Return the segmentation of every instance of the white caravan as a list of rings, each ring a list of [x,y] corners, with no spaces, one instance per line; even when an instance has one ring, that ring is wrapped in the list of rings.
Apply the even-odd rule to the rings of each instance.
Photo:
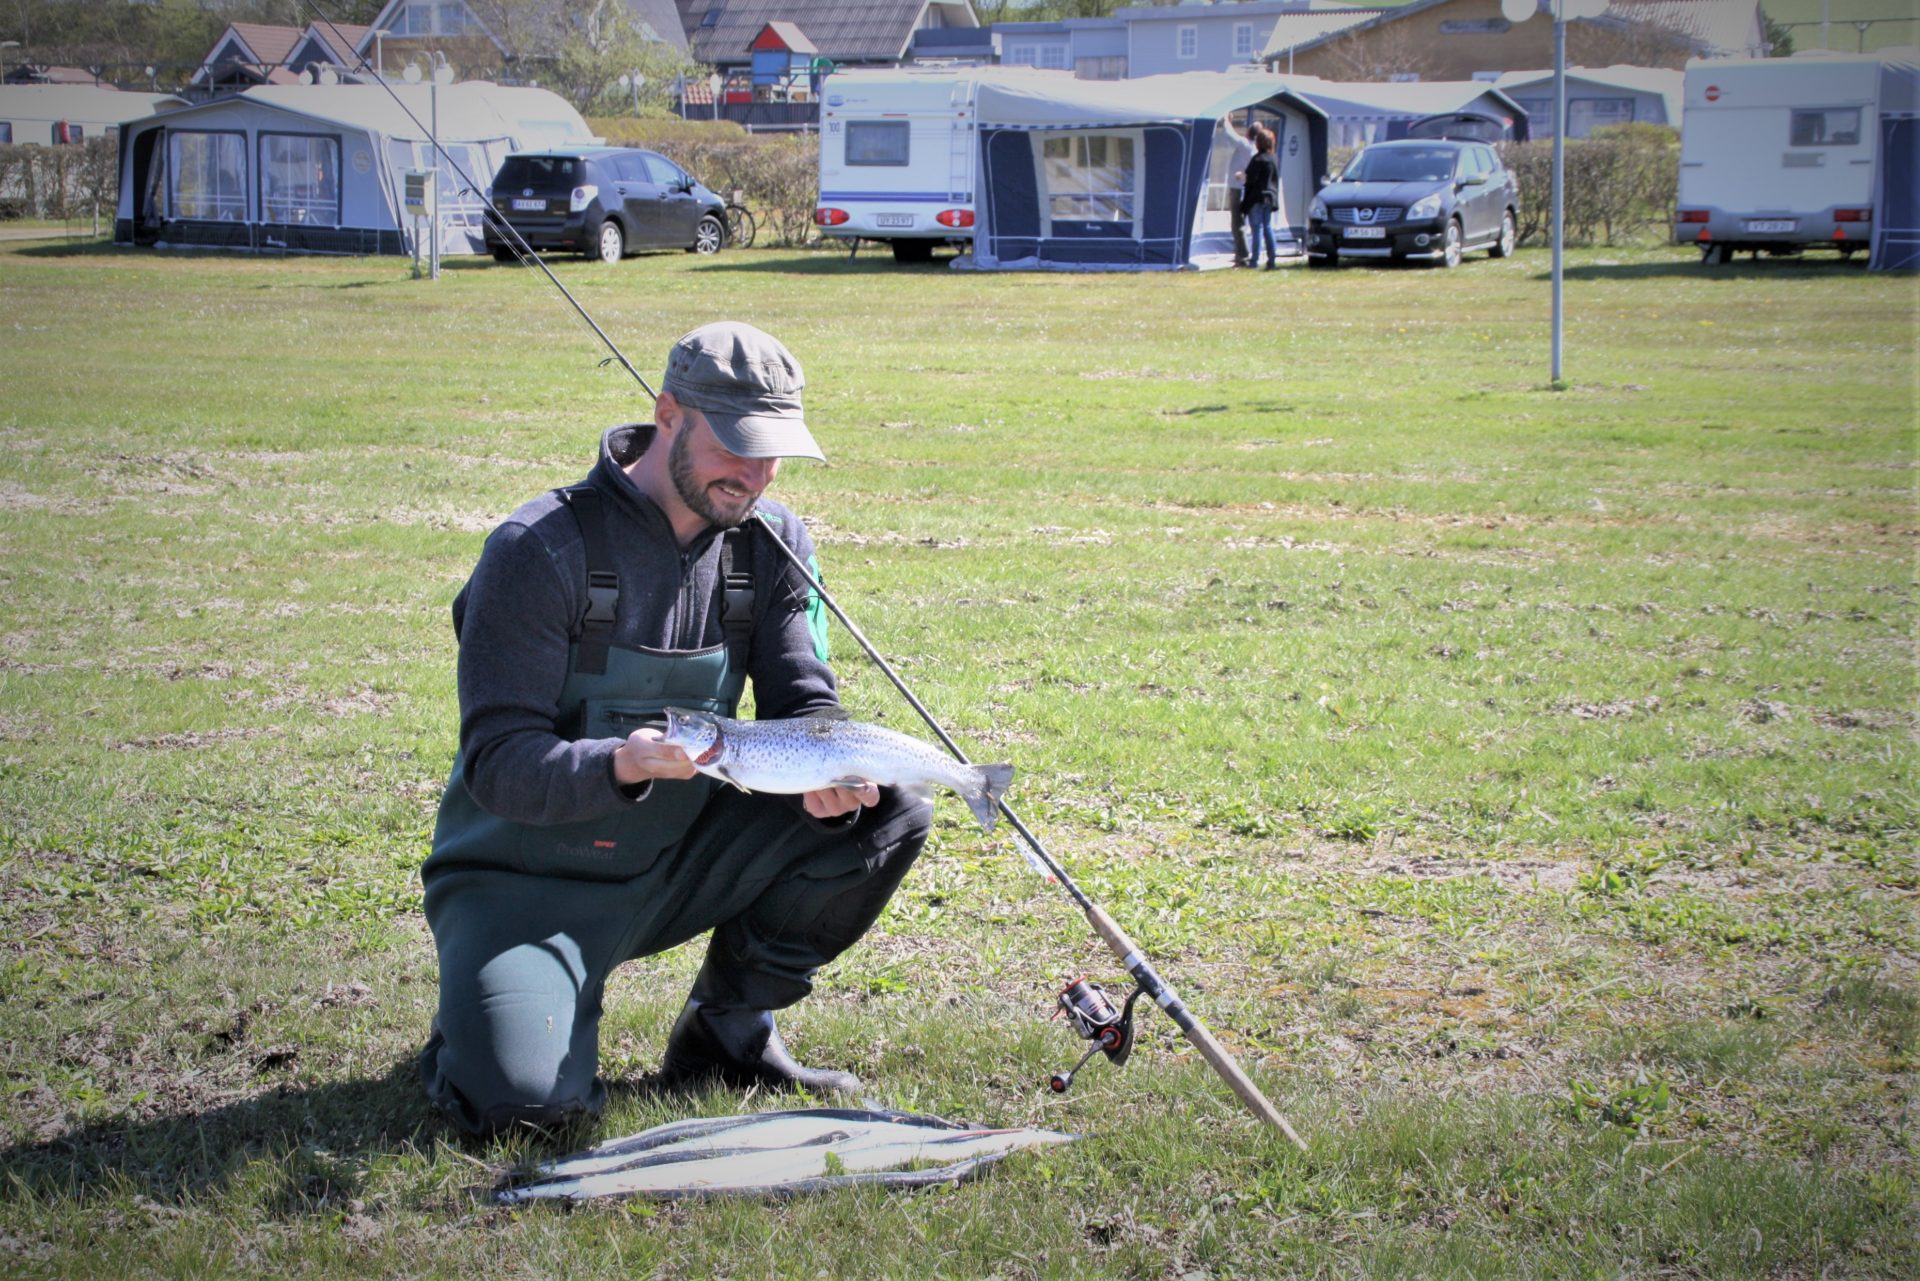
[[[1811,248],[1836,249],[1845,257],[1870,245],[1884,166],[1911,169],[1912,156],[1883,155],[1882,111],[1912,110],[1913,67],[1875,56],[1820,54],[1775,59],[1692,61],[1685,70],[1683,131],[1674,242],[1699,245],[1704,256],[1725,264],[1740,250],[1790,255]]]
[[[987,66],[956,66],[843,71],[828,76],[821,87],[819,195],[813,220],[823,237],[889,242],[897,262],[925,262],[940,244],[970,245],[973,237],[978,163],[975,100],[981,82],[1019,83],[1072,77],[1070,72]]]

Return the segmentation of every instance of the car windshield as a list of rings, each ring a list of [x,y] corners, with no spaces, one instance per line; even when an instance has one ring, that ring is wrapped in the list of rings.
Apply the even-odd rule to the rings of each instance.
[[[566,192],[578,185],[582,162],[576,156],[511,156],[504,162],[493,184],[498,189],[531,190],[537,192]]]
[[[1445,148],[1423,148],[1393,147],[1368,149],[1360,154],[1342,175],[1342,181],[1389,182],[1427,181],[1441,182],[1453,177],[1456,151]]]

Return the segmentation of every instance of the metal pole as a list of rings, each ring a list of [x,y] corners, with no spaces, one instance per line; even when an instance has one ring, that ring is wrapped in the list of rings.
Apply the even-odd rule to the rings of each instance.
[[[1561,382],[1563,370],[1563,268],[1565,163],[1564,150],[1567,120],[1565,60],[1566,56],[1566,25],[1562,11],[1564,0],[1556,0],[1554,16],[1554,73],[1555,91],[1551,221],[1552,251],[1551,380],[1556,385]]]
[[[430,64],[429,80],[430,88],[430,137],[436,156],[436,162],[431,169],[433,187],[432,198],[432,224],[430,248],[430,278],[436,282],[440,279],[440,259],[441,213],[439,205],[440,181],[440,167],[438,163],[437,98],[438,78]]]

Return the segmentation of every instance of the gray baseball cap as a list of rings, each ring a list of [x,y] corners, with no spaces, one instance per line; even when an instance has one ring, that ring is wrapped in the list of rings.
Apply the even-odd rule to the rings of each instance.
[[[722,445],[733,454],[749,458],[804,457],[826,461],[805,424],[800,399],[805,380],[799,364],[783,344],[764,331],[739,321],[720,321],[701,326],[677,340],[669,354],[662,388],[679,402],[702,412]]]

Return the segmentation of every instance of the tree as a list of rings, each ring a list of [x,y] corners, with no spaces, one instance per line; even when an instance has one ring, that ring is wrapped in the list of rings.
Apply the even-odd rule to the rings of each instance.
[[[1344,81],[1388,81],[1397,75],[1408,75],[1421,79],[1430,78],[1438,66],[1431,44],[1409,22],[1388,22],[1369,29],[1347,33],[1327,47],[1324,75],[1329,79]]]
[[[1769,57],[1790,57],[1795,50],[1792,28],[1763,13],[1765,20],[1765,39],[1767,43]]]
[[[641,74],[645,78],[639,96],[643,108],[665,115],[676,77],[697,71],[695,65],[670,44],[649,37],[626,0],[467,0],[474,13],[504,47],[520,77],[535,81],[569,99],[585,114],[624,114],[632,109],[633,93],[617,84],[621,75]]]
[[[673,86],[679,76],[696,74],[696,65],[669,44],[645,35],[623,0],[596,0],[580,26],[567,34],[550,68],[547,87],[569,98],[585,115],[625,114],[637,97],[643,111],[651,106],[656,114],[667,114],[674,97]],[[620,76],[637,74],[645,78],[638,92],[619,86]]]

